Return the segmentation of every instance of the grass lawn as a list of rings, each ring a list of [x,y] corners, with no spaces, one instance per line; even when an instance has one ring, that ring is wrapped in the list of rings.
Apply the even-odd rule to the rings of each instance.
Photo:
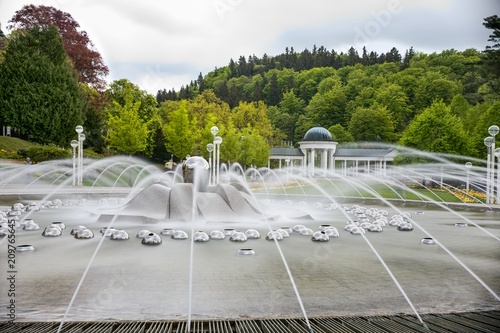
[[[446,189],[435,188],[431,189],[421,188],[407,189],[403,190],[394,186],[385,185],[377,182],[362,182],[354,183],[356,180],[352,178],[353,184],[341,179],[320,180],[316,179],[314,182],[306,183],[290,182],[282,185],[272,185],[264,187],[259,183],[252,183],[255,192],[260,193],[296,195],[328,195],[334,197],[348,197],[375,198],[380,196],[387,199],[396,199],[430,201],[459,202],[462,201]]]
[[[7,159],[19,159],[17,152],[20,149],[27,149],[34,146],[37,146],[37,144],[17,138],[5,136],[0,136],[0,158]]]

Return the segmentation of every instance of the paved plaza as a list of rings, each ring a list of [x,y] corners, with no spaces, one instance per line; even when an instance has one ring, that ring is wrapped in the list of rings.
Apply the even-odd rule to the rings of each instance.
[[[116,220],[112,227],[125,229],[131,236],[129,240],[102,239],[100,231],[107,223],[97,222],[99,209],[79,206],[76,202],[73,206],[45,209],[30,215],[42,228],[55,221],[66,223],[66,229],[60,237],[43,237],[39,231],[16,230],[16,244],[29,244],[35,247],[35,252],[16,252],[16,323],[51,322],[117,322],[130,321],[146,323],[165,321],[173,323],[236,322],[240,321],[271,322],[275,320],[314,322],[322,318],[396,318],[400,316],[417,319],[412,306],[425,322],[440,314],[475,313],[491,312],[494,317],[500,309],[500,301],[495,297],[500,291],[499,211],[460,211],[454,213],[430,206],[401,205],[392,207],[366,205],[388,210],[390,215],[408,212],[420,228],[405,233],[387,225],[382,233],[367,233],[365,237],[352,235],[343,229],[348,217],[341,209],[326,210],[309,205],[312,219],[272,221],[209,223],[163,222],[148,224]],[[231,228],[244,231],[250,227],[258,230],[263,238],[240,243],[224,240],[201,243],[162,236],[163,244],[156,246],[144,246],[135,235],[144,228],[159,234],[163,228],[181,229],[192,235],[192,231]],[[269,229],[302,224],[316,231],[324,223],[339,228],[340,236],[324,243],[312,242],[310,237],[294,233],[278,243],[264,239]],[[91,239],[75,239],[69,232],[76,225],[86,225],[96,236]],[[0,241],[2,263],[7,263],[7,243],[3,237]],[[430,235],[444,246],[422,244],[421,240]],[[238,249],[252,248],[256,255],[238,255]],[[2,291],[7,289],[7,269],[2,269]],[[7,307],[6,298],[1,298],[2,313]],[[456,222],[468,223],[469,227],[455,227]]]

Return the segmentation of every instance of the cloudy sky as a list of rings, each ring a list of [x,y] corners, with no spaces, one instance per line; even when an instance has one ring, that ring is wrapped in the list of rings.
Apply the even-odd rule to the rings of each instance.
[[[293,47],[298,52],[315,45],[345,52],[351,45],[360,50],[364,46],[381,54],[396,46],[402,54],[412,46],[418,51],[429,53],[450,49],[463,50],[469,48],[484,49],[490,32],[482,24],[485,17],[500,13],[500,0],[310,0],[304,1],[274,0],[46,0],[0,0],[0,22],[5,33],[9,32],[5,27],[16,11],[29,4],[52,6],[70,14],[88,34],[110,69],[109,81],[125,78],[154,95],[160,89],[177,89],[195,79],[201,71],[204,75],[215,68],[227,65],[231,58],[237,60],[240,55],[274,55],[284,52],[286,46]]]

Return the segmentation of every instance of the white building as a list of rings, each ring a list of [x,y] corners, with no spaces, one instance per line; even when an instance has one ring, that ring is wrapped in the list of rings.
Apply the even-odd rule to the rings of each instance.
[[[369,173],[374,170],[385,172],[387,168],[387,162],[392,163],[397,152],[391,148],[338,148],[337,144],[331,134],[327,129],[318,126],[312,128],[306,132],[302,141],[299,142],[299,148],[271,148],[268,166],[271,167],[271,160],[278,160],[278,168],[289,167],[298,168],[311,176],[324,175],[327,173],[339,173],[343,175],[357,176],[360,173]]]

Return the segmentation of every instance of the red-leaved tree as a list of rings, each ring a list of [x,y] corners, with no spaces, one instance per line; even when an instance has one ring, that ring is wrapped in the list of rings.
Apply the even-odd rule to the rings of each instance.
[[[87,84],[99,90],[103,90],[106,84],[104,78],[109,73],[109,69],[104,63],[100,53],[96,51],[92,42],[85,31],[80,30],[80,25],[74,20],[70,14],[59,10],[50,6],[36,6],[32,4],[24,6],[21,10],[16,11],[9,23],[8,29],[28,29],[37,25],[42,27],[53,26],[57,28],[62,39],[66,53],[73,63],[74,67],[78,73],[79,78],[79,82]]]

